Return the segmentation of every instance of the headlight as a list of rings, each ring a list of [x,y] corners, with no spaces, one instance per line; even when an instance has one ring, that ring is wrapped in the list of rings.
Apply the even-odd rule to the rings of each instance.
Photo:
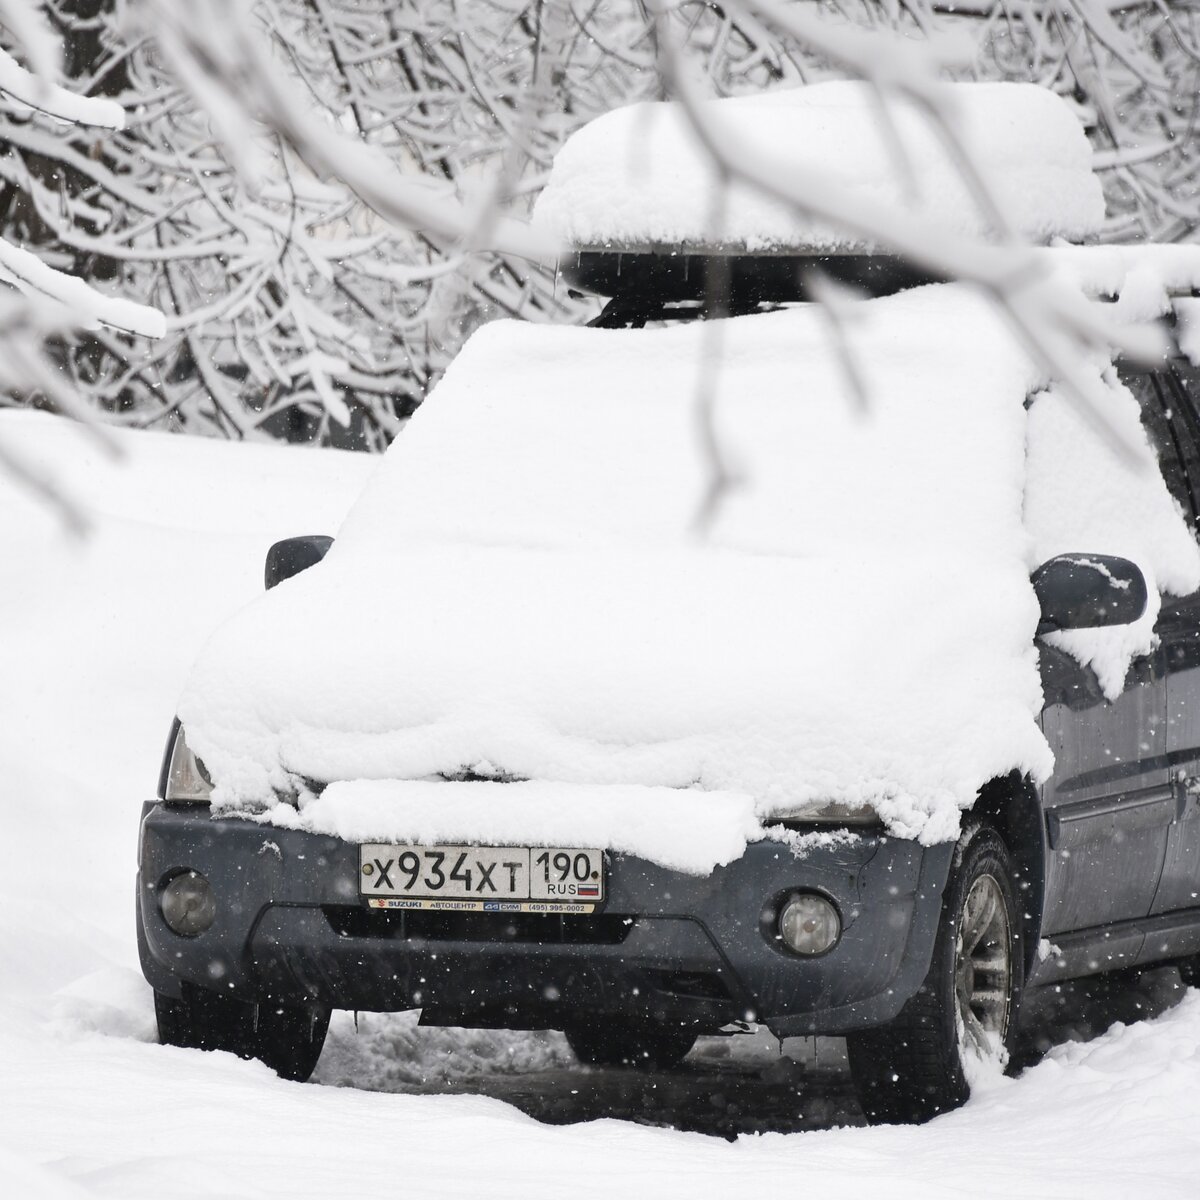
[[[870,825],[879,823],[880,819],[875,809],[870,806],[855,806],[832,802],[797,811],[789,811],[782,817],[789,822],[846,825]]]
[[[187,744],[182,726],[177,724],[169,753],[169,758],[165,774],[162,798],[170,803],[210,803],[212,790],[212,782],[201,760],[193,754]]]

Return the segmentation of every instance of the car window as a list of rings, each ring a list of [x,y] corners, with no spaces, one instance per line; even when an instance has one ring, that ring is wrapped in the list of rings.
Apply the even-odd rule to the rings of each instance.
[[[1186,458],[1172,418],[1178,399],[1171,381],[1162,372],[1122,371],[1122,379],[1139,402],[1143,424],[1158,461],[1162,475],[1171,494],[1194,525],[1197,518],[1197,501],[1187,467]],[[1192,466],[1196,483],[1200,485],[1200,464],[1193,455]]]
[[[1197,516],[1200,520],[1200,406],[1200,371],[1188,362],[1176,361],[1164,376],[1169,398],[1171,422],[1190,485]]]

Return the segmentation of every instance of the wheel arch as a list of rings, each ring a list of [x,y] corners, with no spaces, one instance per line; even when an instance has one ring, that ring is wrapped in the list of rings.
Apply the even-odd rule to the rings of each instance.
[[[1045,894],[1046,860],[1045,828],[1038,789],[1030,778],[1014,772],[1007,776],[993,780],[984,786],[969,814],[971,820],[992,827],[1005,843],[1013,864],[1015,885],[1021,910],[1026,979],[1030,976],[1037,959],[1037,949],[1041,934]]]

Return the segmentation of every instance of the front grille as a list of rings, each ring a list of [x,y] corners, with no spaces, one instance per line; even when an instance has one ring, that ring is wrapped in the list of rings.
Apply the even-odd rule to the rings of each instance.
[[[627,938],[636,919],[622,914],[563,915],[528,913],[511,914],[376,910],[352,905],[323,906],[324,915],[333,929],[341,936],[416,941],[457,941],[501,943],[564,944],[620,944]]]

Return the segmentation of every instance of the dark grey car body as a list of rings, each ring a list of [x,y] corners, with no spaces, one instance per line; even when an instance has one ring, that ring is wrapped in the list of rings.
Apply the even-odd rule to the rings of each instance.
[[[266,827],[235,819],[211,819],[194,809],[151,804],[143,820],[139,907],[143,969],[155,989],[177,995],[180,981],[290,1001],[313,999],[342,1009],[393,1010],[421,1007],[426,1021],[467,1026],[559,1027],[564,1013],[629,1014],[715,1029],[737,1019],[761,1020],[783,1036],[874,1026],[893,1017],[926,972],[952,846],[923,850],[915,843],[871,833],[797,859],[786,845],[770,841],[752,845],[740,859],[703,877],[683,875],[627,855],[608,854],[604,912],[581,916],[371,910],[360,901],[358,848],[339,839]],[[846,927],[839,945],[818,959],[802,960],[779,949],[762,911],[798,887],[820,891],[836,903]],[[169,930],[158,908],[157,883],[182,864],[204,873],[223,902],[213,927],[196,938],[182,939]]]
[[[426,1023],[523,1028],[562,1027],[569,1014],[633,1016],[715,1030],[735,1020],[760,1020],[781,1036],[842,1033],[882,1025],[896,1016],[928,972],[954,847],[925,847],[861,826],[796,853],[784,842],[757,842],[738,860],[698,879],[626,855],[608,854],[604,910],[591,916],[377,911],[365,907],[359,894],[358,847],[337,839],[210,815],[205,806],[148,803],[142,818],[137,923],[143,972],[158,992],[178,997],[185,986],[358,1010],[421,1009]],[[1042,644],[1043,728],[1057,759],[1055,774],[1041,789],[1018,777],[993,781],[967,819],[987,820],[1011,851],[1021,897],[1027,974],[1032,984],[1200,953],[1200,717],[1200,594],[1168,604],[1159,620],[1160,646],[1133,666],[1126,689],[1115,702],[1106,701],[1092,673],[1058,650]],[[1200,373],[1182,361],[1157,372],[1128,373],[1170,489],[1194,524],[1200,514],[1200,424],[1191,397],[1200,394]],[[804,890],[820,892],[836,906],[844,929],[838,945],[820,957],[802,958],[781,948],[772,923],[781,897]],[[182,870],[197,870],[211,881],[218,900],[217,920],[199,937],[179,937],[164,922],[157,897],[164,882]]]

